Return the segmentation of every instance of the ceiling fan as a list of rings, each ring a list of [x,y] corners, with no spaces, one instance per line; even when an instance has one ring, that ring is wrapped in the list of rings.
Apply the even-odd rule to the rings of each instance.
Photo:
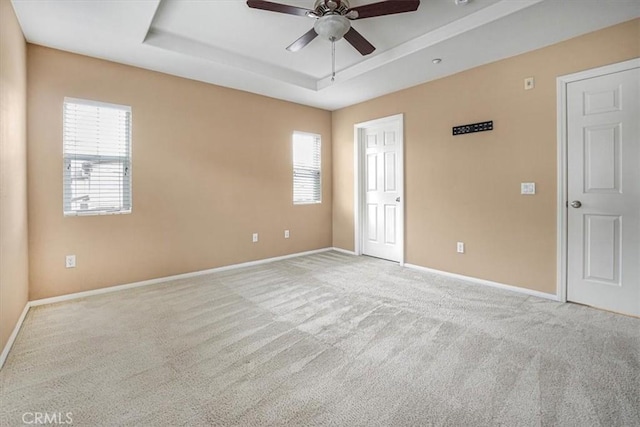
[[[354,7],[350,7],[348,0],[316,0],[313,9],[309,9],[261,0],[247,0],[247,5],[252,8],[294,15],[310,17],[316,19],[314,27],[291,44],[286,49],[292,52],[298,51],[315,39],[318,35],[334,43],[344,37],[361,55],[369,55],[376,48],[351,26],[350,20],[354,20],[415,11],[419,8],[420,0],[388,0]],[[332,82],[335,76],[335,46],[332,47],[334,64],[332,78]]]

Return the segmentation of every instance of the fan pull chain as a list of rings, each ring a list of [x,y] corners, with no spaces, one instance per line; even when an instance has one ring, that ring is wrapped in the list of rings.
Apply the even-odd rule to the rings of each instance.
[[[331,81],[334,82],[335,80],[335,40],[332,40],[332,76]]]

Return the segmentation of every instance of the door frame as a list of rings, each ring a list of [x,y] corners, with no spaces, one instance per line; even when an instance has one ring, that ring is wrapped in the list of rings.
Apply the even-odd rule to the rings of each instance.
[[[567,278],[568,262],[568,223],[567,219],[568,215],[568,163],[567,106],[567,89],[569,84],[578,81],[633,69],[640,68],[640,57],[630,60],[566,75],[557,77],[557,157],[558,161],[557,172],[557,292],[557,299],[562,302],[567,302],[567,290],[568,282]]]
[[[399,211],[398,238],[398,244],[400,248],[400,258],[399,265],[404,266],[405,255],[404,240],[405,220],[404,167],[404,114],[400,113],[395,115],[372,120],[360,123],[354,124],[354,251],[356,255],[362,255],[364,231],[365,189],[364,191],[365,179],[364,155],[365,153],[365,129],[369,127],[395,123],[399,124],[399,129],[398,148],[399,152],[398,159],[398,191],[400,195]]]

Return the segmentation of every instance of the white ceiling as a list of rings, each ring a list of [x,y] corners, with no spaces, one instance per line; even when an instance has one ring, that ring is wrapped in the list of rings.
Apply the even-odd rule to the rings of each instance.
[[[545,46],[640,16],[640,0],[470,0],[466,6],[457,6],[453,0],[423,0],[417,12],[351,21],[352,25],[378,49],[364,58],[343,39],[336,44],[337,81],[331,82],[331,46],[328,41],[317,38],[299,52],[292,53],[284,49],[313,26],[314,19],[248,8],[243,0],[11,0],[26,38],[33,43],[304,104],[330,110],[337,109],[477,66]],[[315,0],[270,0],[310,9]],[[380,0],[351,0],[351,6],[373,3]],[[442,63],[434,65],[433,58],[442,58]]]

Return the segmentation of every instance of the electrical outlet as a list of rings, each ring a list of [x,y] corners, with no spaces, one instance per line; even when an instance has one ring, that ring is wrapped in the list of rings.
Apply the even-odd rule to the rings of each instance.
[[[284,230],[284,238],[287,239],[290,237],[290,233],[289,230]]]
[[[66,258],[65,262],[66,268],[75,268],[76,266],[76,256],[74,255],[67,255]]]
[[[258,233],[253,233],[252,238],[252,242],[254,243],[258,242]]]
[[[535,86],[535,82],[533,77],[529,77],[524,79],[524,89],[527,90],[533,89]]]
[[[462,242],[457,242],[457,253],[464,253],[464,243]]]

